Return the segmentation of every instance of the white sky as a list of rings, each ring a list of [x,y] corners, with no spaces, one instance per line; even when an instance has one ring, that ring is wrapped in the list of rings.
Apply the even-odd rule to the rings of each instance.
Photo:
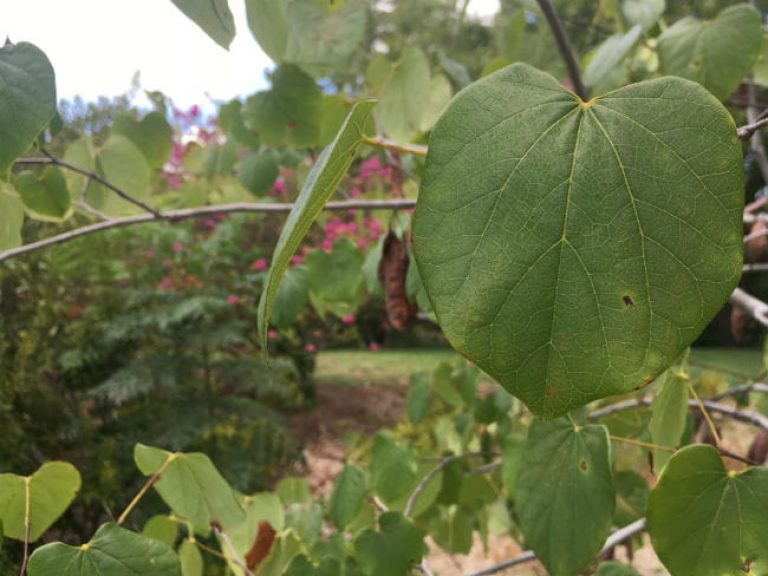
[[[217,45],[168,0],[0,0],[0,43],[8,36],[14,42],[29,41],[44,50],[56,70],[58,98],[71,98],[78,94],[89,101],[100,95],[113,96],[129,91],[133,74],[140,70],[142,89],[163,91],[182,109],[195,104],[205,105],[210,99],[225,100],[255,92],[266,85],[264,71],[272,62],[258,47],[247,26],[243,0],[229,0],[235,17],[237,34],[228,52]],[[494,13],[498,8],[499,0],[471,0],[470,13],[478,15]]]

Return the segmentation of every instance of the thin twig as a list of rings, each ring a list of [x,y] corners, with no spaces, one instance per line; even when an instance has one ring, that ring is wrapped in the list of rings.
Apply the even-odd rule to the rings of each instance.
[[[163,212],[159,218],[151,214],[143,214],[129,217],[115,218],[105,221],[78,228],[38,241],[0,252],[0,261],[70,241],[75,238],[114,228],[125,227],[149,222],[176,221],[219,214],[253,212],[260,213],[289,212],[293,207],[293,203],[236,203],[232,204],[207,206],[197,208],[183,209]],[[354,209],[405,209],[415,207],[415,200],[403,199],[392,200],[363,200],[328,202],[323,209],[331,211],[340,211]]]
[[[23,165],[50,165],[66,169],[82,175],[91,180],[95,181],[113,192],[124,200],[139,207],[158,218],[163,218],[162,214],[148,204],[136,198],[131,195],[96,173],[81,168],[52,156],[42,158],[21,158],[16,160],[14,164]]]
[[[254,576],[254,574],[247,565],[245,561],[241,559],[229,536],[222,530],[220,526],[215,523],[212,523],[213,531],[226,546],[231,554],[228,558],[230,560],[236,565],[243,570],[245,576]]]
[[[83,201],[74,201],[72,204],[77,208],[85,212],[90,215],[95,217],[102,221],[108,221],[112,219],[106,214],[94,208],[85,202]]]
[[[376,138],[366,137],[364,140],[365,144],[382,149],[389,150],[420,156],[426,156],[428,150],[427,146],[412,144],[400,144],[396,142],[377,137]]]
[[[24,531],[23,554],[19,575],[24,576],[28,562],[29,556],[29,543],[31,524],[31,477],[24,477],[25,485],[25,500],[24,523]]]
[[[711,401],[716,401],[729,396],[732,396],[744,393],[755,392],[768,393],[768,385],[763,383],[750,383],[752,384],[747,384],[731,387],[724,391],[708,398]]]
[[[742,269],[743,273],[749,273],[764,272],[768,271],[768,263],[751,263],[749,264],[745,264]]]
[[[654,450],[662,451],[670,453],[675,453],[677,449],[673,447],[665,446],[624,437],[612,435],[609,435],[610,440],[621,443],[642,447]]]
[[[582,81],[580,71],[573,48],[560,20],[550,0],[537,0],[540,7],[552,31],[556,41],[562,58],[566,66],[576,94],[584,101],[588,101],[588,96],[587,91]]]
[[[604,554],[623,542],[646,530],[646,518],[642,518],[622,528],[617,530],[610,535],[598,555]],[[481,570],[469,573],[465,573],[464,576],[489,576],[515,566],[535,560],[537,557],[533,551],[525,551],[515,557],[500,563]]]
[[[746,464],[752,466],[762,466],[762,463],[753,460],[747,457],[742,456],[723,448],[718,447],[717,449],[720,455]]]
[[[170,454],[154,474],[153,473],[119,516],[117,522],[118,525],[122,525],[130,513],[149,490],[160,478],[170,464],[175,460],[176,456],[175,454]]]
[[[763,118],[742,126],[737,129],[737,135],[740,140],[746,140],[750,138],[760,129],[768,125],[768,117],[763,117]]]
[[[740,288],[736,288],[730,296],[730,303],[742,309],[762,325],[768,327],[768,304],[756,298]]]
[[[689,379],[688,386],[690,395],[692,396],[708,427],[711,435],[714,440],[716,447],[719,447],[721,443],[721,438],[716,426],[704,404],[695,389],[692,382]]]

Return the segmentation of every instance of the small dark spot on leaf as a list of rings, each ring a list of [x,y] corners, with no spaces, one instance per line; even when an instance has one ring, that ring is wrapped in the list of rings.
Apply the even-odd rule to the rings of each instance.
[[[582,460],[579,463],[579,467],[582,471],[586,471],[588,467],[586,461]]]
[[[625,295],[621,298],[623,302],[626,307],[630,307],[634,305],[634,301],[630,295]]]
[[[694,59],[691,63],[691,67],[695,69],[699,69],[701,66],[701,60],[697,58],[698,59]]]
[[[291,129],[296,128],[296,123],[294,122],[290,122],[286,124],[286,128]]]

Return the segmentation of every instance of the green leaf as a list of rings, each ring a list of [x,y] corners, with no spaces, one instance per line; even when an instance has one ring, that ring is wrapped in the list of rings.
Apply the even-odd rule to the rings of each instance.
[[[276,154],[272,151],[266,151],[261,153],[253,151],[248,151],[244,157],[240,167],[239,176],[240,181],[244,188],[256,196],[264,196],[269,192],[277,179],[279,174],[279,167]]]
[[[22,245],[21,229],[23,225],[25,209],[23,201],[19,197],[14,189],[8,183],[0,182],[0,250],[8,250]]]
[[[166,515],[159,514],[150,518],[143,527],[142,533],[145,537],[154,539],[164,543],[169,547],[173,547],[177,538],[179,525]]]
[[[597,85],[605,79],[612,70],[622,62],[638,41],[642,32],[641,25],[636,25],[625,34],[618,33],[610,36],[601,44],[596,49],[584,72],[583,80],[586,86],[592,87]]]
[[[199,453],[173,453],[140,444],[136,444],[134,451],[134,458],[138,468],[146,477],[157,473],[161,478],[153,485],[159,494],[176,515],[190,522],[197,534],[205,535],[209,534],[211,522],[216,521],[225,529],[236,526],[245,519],[245,514],[233,491],[206,455]]]
[[[399,62],[392,66],[378,93],[380,100],[377,110],[377,116],[385,133],[394,140],[400,142],[407,142],[420,132],[425,116],[433,114],[429,109],[430,101],[430,72],[428,60],[423,52],[417,47],[410,45],[404,49]]]
[[[446,77],[441,74],[432,77],[430,81],[429,94],[429,103],[422,115],[419,128],[421,132],[426,132],[430,130],[437,121],[452,97],[452,89],[450,83]]]
[[[329,505],[329,512],[330,518],[336,528],[343,530],[356,516],[362,504],[366,491],[365,473],[358,467],[347,464],[338,476],[335,482]]]
[[[308,504],[311,500],[310,492],[307,482],[303,478],[293,477],[288,477],[281,479],[275,490],[282,501],[284,505],[297,504]]]
[[[25,171],[17,174],[14,180],[14,185],[31,216],[36,219],[51,222],[61,222],[69,216],[71,207],[70,195],[67,186],[66,180],[61,170],[50,166],[43,170],[40,179],[32,171]]]
[[[623,14],[630,26],[640,25],[643,30],[648,30],[653,27],[666,10],[666,4],[665,0],[622,0],[621,9]]]
[[[610,468],[610,450],[607,430],[598,424],[575,428],[566,418],[546,421],[535,420],[531,426],[516,487],[516,508],[526,545],[532,549],[553,576],[575,574],[591,561],[603,545],[611,527],[615,503],[615,497]]]
[[[696,445],[680,449],[668,462],[649,498],[647,513],[648,527],[654,549],[668,570],[676,576],[719,576],[725,574],[742,574],[749,571],[743,567],[756,560],[765,560],[768,556],[768,491],[768,470],[764,468],[750,468],[740,473],[726,471],[717,450],[710,446]]]
[[[246,0],[246,8],[247,20],[252,33],[264,52],[276,62],[282,62],[288,42],[287,0]]]
[[[45,545],[35,550],[29,559],[28,572],[29,576],[135,576],[139,574],[143,576],[181,576],[178,558],[172,549],[160,542],[110,523],[101,526],[91,540],[86,544],[76,547],[57,542]]]
[[[0,474],[0,519],[5,537],[23,541],[36,542],[64,512],[72,502],[81,485],[80,475],[76,468],[69,463],[56,461],[43,464],[33,475],[25,477],[13,474]],[[27,539],[27,521],[30,525]]]
[[[488,530],[492,533],[500,535],[508,534],[513,525],[506,497],[502,495],[492,503],[488,509]]]
[[[447,552],[451,554],[468,554],[472,547],[473,541],[473,517],[467,511],[456,505],[439,508],[438,515],[432,518],[429,524],[429,533],[436,543]]]
[[[293,559],[302,551],[303,545],[293,530],[288,530],[280,534],[267,557],[259,567],[258,576],[282,576]]]
[[[56,94],[54,70],[45,54],[34,45],[27,43],[13,44],[7,39],[5,45],[0,48],[0,135],[0,180],[6,180],[11,164],[27,150],[56,113]]]
[[[677,448],[683,436],[688,412],[688,383],[679,376],[675,366],[664,374],[651,406],[651,416],[649,427],[652,443],[662,446]],[[658,450],[653,450],[653,467],[658,473],[672,456],[669,452]]]
[[[427,548],[423,542],[424,534],[400,514],[393,512],[385,512],[379,519],[379,531],[367,530],[361,533],[355,541],[354,545],[358,561],[363,572],[367,576],[407,576],[412,565],[420,561]]]
[[[172,141],[173,131],[163,115],[157,112],[151,112],[138,121],[126,113],[115,118],[112,127],[112,133],[124,136],[130,140],[144,156],[150,168],[159,169],[163,167],[171,151],[173,143]]]
[[[415,481],[417,473],[417,464],[416,457],[412,450],[400,446],[394,442],[391,435],[380,432],[375,436],[371,452],[370,472],[372,485],[378,495],[386,502],[391,501],[406,494]]]
[[[666,30],[659,39],[658,48],[660,70],[665,74],[680,76],[700,83],[721,100],[725,100],[737,87],[742,80],[752,69],[761,51],[762,39],[762,21],[756,10],[747,4],[738,4],[722,11],[713,21],[702,21],[690,16],[680,20]]]
[[[183,541],[178,550],[178,554],[181,571],[181,576],[203,576],[204,570],[204,564],[201,552],[197,546],[187,538]]]
[[[98,153],[96,162],[100,172],[107,181],[136,199],[146,201],[149,195],[150,181],[150,172],[146,159],[139,149],[126,137],[118,134],[112,134]],[[142,209],[124,200],[112,191],[102,189],[104,196],[101,202],[94,202],[94,207],[102,210],[112,216],[122,216],[142,212]]]
[[[279,329],[284,329],[289,327],[304,308],[308,301],[308,272],[306,266],[293,266],[286,271],[277,291],[274,302],[271,321],[272,325]]]
[[[224,134],[230,136],[240,144],[249,148],[256,149],[260,148],[260,141],[257,135],[246,127],[242,114],[242,103],[238,100],[233,100],[228,103],[221,106],[219,110],[219,126]]]
[[[614,524],[617,526],[625,526],[639,519],[645,515],[647,500],[650,490],[646,481],[642,476],[631,470],[622,470],[614,473],[613,481],[616,493],[616,508],[614,514]]]
[[[431,133],[429,152],[413,225],[415,260],[440,324],[451,345],[542,416],[555,416],[599,398],[638,389],[662,373],[701,331],[728,298],[742,271],[741,214],[743,203],[743,174],[740,147],[730,115],[709,93],[694,83],[671,77],[631,85],[584,104],[549,75],[517,63],[480,80],[457,95]]]
[[[344,67],[365,41],[367,8],[360,0],[349,0],[341,9],[330,12],[319,4],[316,0],[286,0],[286,14],[289,27],[289,34],[283,58],[284,61],[296,64],[309,73],[316,77],[327,75]]]
[[[364,294],[364,281],[361,272],[365,257],[355,243],[350,238],[340,238],[334,242],[331,253],[320,249],[313,250],[305,258],[308,274],[308,284],[310,301],[321,317],[330,312],[340,317],[354,313],[362,302]]]
[[[596,576],[640,576],[639,573],[630,567],[616,562],[611,561],[600,564]]]
[[[362,130],[371,112],[374,102],[365,101],[356,104],[334,140],[322,153],[310,172],[282,230],[260,300],[258,314],[258,331],[261,343],[266,343],[266,335],[277,289],[291,259],[317,217],[347,171],[364,137]],[[267,347],[262,344],[263,353],[267,355]]]
[[[223,48],[228,49],[235,35],[235,25],[233,16],[228,6],[227,0],[171,0],[188,18],[194,22],[212,39]]]
[[[233,547],[241,558],[246,556],[256,540],[261,522],[266,522],[277,532],[281,532],[285,527],[285,516],[283,503],[275,493],[269,492],[263,492],[243,497],[242,504],[246,514],[245,521],[228,530],[228,534]],[[233,573],[238,575],[242,574],[242,569],[230,561],[229,566]]]
[[[422,372],[418,372],[411,375],[409,387],[406,399],[406,413],[413,424],[417,424],[422,421],[428,410],[431,391],[431,386],[428,373]]]
[[[320,89],[312,78],[294,65],[284,63],[272,75],[272,90],[256,93],[246,101],[242,114],[246,127],[257,132],[264,143],[275,146],[301,147],[314,146],[318,143],[323,102]]]

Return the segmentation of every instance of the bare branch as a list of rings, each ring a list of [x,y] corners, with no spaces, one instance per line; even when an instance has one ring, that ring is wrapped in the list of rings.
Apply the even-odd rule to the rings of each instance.
[[[750,138],[760,129],[768,125],[768,117],[764,117],[742,126],[737,129],[737,135],[740,140],[746,140]]]
[[[562,58],[565,63],[576,94],[584,101],[588,101],[588,96],[587,91],[582,81],[579,66],[576,60],[574,50],[559,18],[550,0],[537,0],[540,7],[552,31],[557,43]]]
[[[113,192],[121,198],[126,201],[141,208],[155,217],[159,219],[163,218],[162,214],[148,204],[136,198],[94,172],[86,170],[52,156],[42,158],[21,158],[16,160],[14,164],[21,165],[50,165],[66,169],[82,175],[91,180],[95,181]]]
[[[760,300],[749,294],[740,288],[736,288],[730,296],[730,303],[744,310],[753,318],[764,326],[768,327],[768,304]]]
[[[248,567],[245,561],[240,558],[234,545],[228,535],[216,523],[212,523],[212,528],[216,534],[227,547],[228,551],[227,557],[244,572],[245,576],[254,576],[254,574]]]
[[[642,518],[614,532],[609,536],[599,554],[600,555],[604,554],[613,548],[640,533],[646,531],[646,518]],[[525,551],[513,558],[479,571],[464,574],[464,576],[489,576],[515,566],[536,560],[536,554],[532,551]]]
[[[152,214],[143,214],[129,217],[115,218],[78,228],[38,241],[0,252],[0,262],[17,256],[67,242],[79,237],[114,228],[124,227],[158,221],[176,221],[220,214],[250,212],[264,213],[277,212],[289,212],[294,206],[290,203],[237,203],[161,212],[159,217]],[[328,202],[323,209],[333,211],[343,211],[353,209],[407,209],[415,207],[415,200],[401,199],[392,200],[363,200]]]
[[[395,151],[420,156],[426,156],[428,150],[427,146],[412,144],[401,144],[379,137],[373,138],[365,138],[364,142],[369,145],[386,150]]]
[[[731,387],[721,393],[720,393],[707,399],[711,401],[716,401],[729,396],[732,396],[744,393],[755,392],[768,393],[768,385],[763,383],[752,383],[743,385]]]
[[[752,273],[763,272],[768,271],[768,264],[764,263],[753,263],[751,264],[745,264],[743,267],[743,273]]]

